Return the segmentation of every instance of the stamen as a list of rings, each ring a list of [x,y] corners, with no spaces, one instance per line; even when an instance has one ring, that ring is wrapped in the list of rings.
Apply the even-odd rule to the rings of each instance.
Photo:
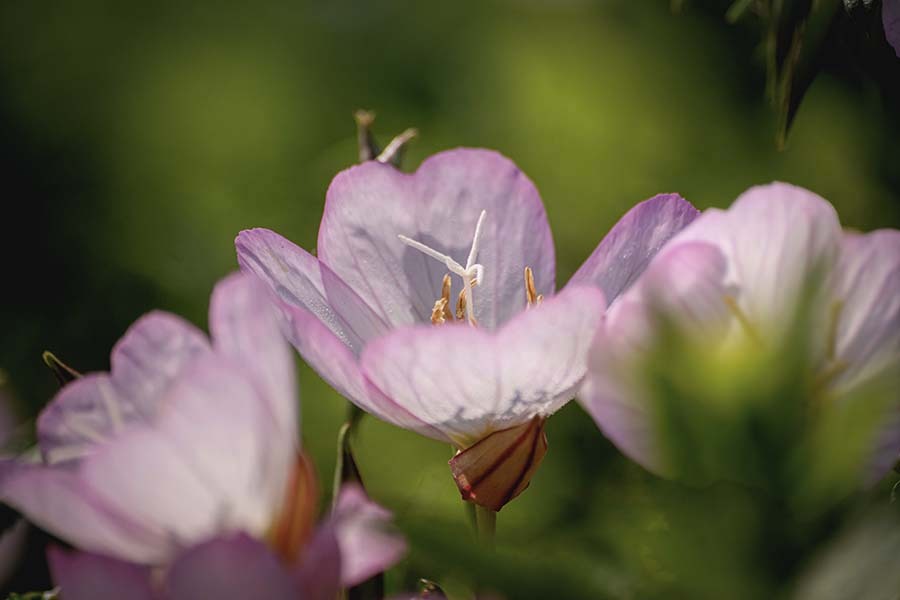
[[[533,270],[529,267],[525,267],[524,277],[525,277],[526,298],[528,306],[538,305],[542,302],[543,298],[542,294],[537,294],[534,281]]]
[[[472,243],[465,268],[449,256],[437,251],[422,243],[403,235],[398,235],[399,239],[405,244],[443,263],[449,271],[461,277],[463,281],[464,288],[463,292],[466,298],[464,305],[465,315],[470,324],[475,325],[474,310],[474,304],[472,289],[483,279],[483,266],[476,263],[483,223],[487,212],[483,210],[480,215],[476,225]]]
[[[446,320],[445,313],[448,313],[448,300],[442,297],[435,302],[431,315],[431,320],[432,324],[437,325],[443,324]]]
[[[460,320],[464,318],[466,309],[466,298],[465,289],[459,293],[456,308],[456,318]]]
[[[460,292],[458,297],[456,309],[456,317],[458,320],[462,320],[466,318],[467,309],[469,305],[466,298],[466,291],[465,289]],[[477,326],[477,322],[473,316],[469,318],[470,325]]]
[[[453,314],[450,309],[451,287],[451,278],[449,274],[446,274],[443,279],[442,284],[442,294],[441,299],[444,301],[442,311],[443,319],[453,321]]]

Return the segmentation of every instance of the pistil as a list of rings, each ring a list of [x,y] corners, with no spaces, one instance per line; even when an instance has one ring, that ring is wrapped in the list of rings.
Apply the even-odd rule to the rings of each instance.
[[[477,221],[470,250],[465,267],[461,265],[448,255],[442,253],[418,241],[401,234],[399,238],[403,243],[443,263],[451,273],[458,275],[463,281],[463,290],[458,301],[458,308],[461,304],[470,325],[476,326],[474,311],[474,299],[471,290],[483,279],[483,266],[476,262],[483,223],[487,212],[483,210]],[[432,321],[434,322],[437,302],[432,312]],[[446,276],[444,288],[448,288]],[[449,302],[449,289],[448,291],[448,304]],[[443,314],[443,307],[440,313]]]

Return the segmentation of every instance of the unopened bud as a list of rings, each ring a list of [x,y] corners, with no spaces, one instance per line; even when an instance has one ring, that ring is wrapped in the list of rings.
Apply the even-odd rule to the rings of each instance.
[[[497,511],[527,488],[547,450],[547,441],[544,429],[545,417],[536,416],[527,423],[492,433],[475,444],[457,453],[449,462],[452,473],[463,499],[493,510]]]

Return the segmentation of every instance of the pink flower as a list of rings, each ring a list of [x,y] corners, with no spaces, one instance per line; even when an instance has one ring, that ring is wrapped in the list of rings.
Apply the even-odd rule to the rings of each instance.
[[[88,554],[71,556],[52,551],[50,563],[67,599],[142,596],[116,593],[117,581],[133,581],[174,598],[196,598],[195,591],[229,584],[240,590],[266,581],[267,598],[294,598],[283,589],[321,589],[332,595],[342,585],[355,584],[393,563],[404,552],[404,542],[379,531],[389,516],[366,499],[359,489],[347,488],[331,518],[315,530],[315,479],[299,452],[297,393],[293,360],[266,295],[252,279],[236,274],[221,281],[212,294],[209,319],[212,339],[179,317],[157,311],[138,320],[112,350],[110,373],[89,374],[65,386],[38,417],[38,435],[43,463],[6,462],[0,481],[0,498],[38,525]],[[365,529],[372,529],[370,544],[342,544],[348,536],[361,537]],[[93,578],[91,574],[109,568],[119,574]],[[201,596],[225,597],[211,591]]]
[[[585,376],[587,353],[607,305],[633,282],[666,240],[692,220],[697,210],[676,195],[660,195],[635,207],[611,231],[566,288],[555,295],[555,262],[553,241],[542,202],[532,182],[509,160],[491,151],[462,149],[435,154],[410,175],[372,161],[338,173],[328,190],[315,257],[270,230],[256,229],[241,232],[236,241],[240,267],[265,281],[283,312],[286,335],[306,360],[334,388],[364,410],[388,422],[455,445],[460,451],[450,464],[463,497],[496,510],[524,489],[547,449],[543,421],[569,401]]]
[[[641,386],[623,376],[628,363],[641,355],[652,334],[653,313],[660,308],[712,348],[724,349],[737,344],[771,346],[792,330],[791,323],[810,283],[821,282],[813,291],[811,323],[817,335],[814,343],[815,381],[827,398],[836,399],[900,367],[900,231],[884,229],[865,234],[841,230],[836,212],[828,202],[808,190],[781,183],[755,187],[742,194],[728,210],[710,209],[673,238],[651,263],[639,282],[609,311],[606,326],[596,341],[587,382],[580,398],[606,435],[628,456],[653,471],[666,473],[666,465],[656,444],[650,408]],[[890,412],[876,455],[876,472],[882,474],[896,462],[900,449],[900,411]]]

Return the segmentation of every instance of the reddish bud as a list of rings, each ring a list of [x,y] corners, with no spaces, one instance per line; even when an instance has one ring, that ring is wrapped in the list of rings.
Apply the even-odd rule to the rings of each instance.
[[[536,416],[527,423],[514,427],[494,432],[468,448],[457,453],[448,463],[463,499],[493,510],[497,511],[527,488],[547,450],[547,441],[544,429],[545,418]]]

